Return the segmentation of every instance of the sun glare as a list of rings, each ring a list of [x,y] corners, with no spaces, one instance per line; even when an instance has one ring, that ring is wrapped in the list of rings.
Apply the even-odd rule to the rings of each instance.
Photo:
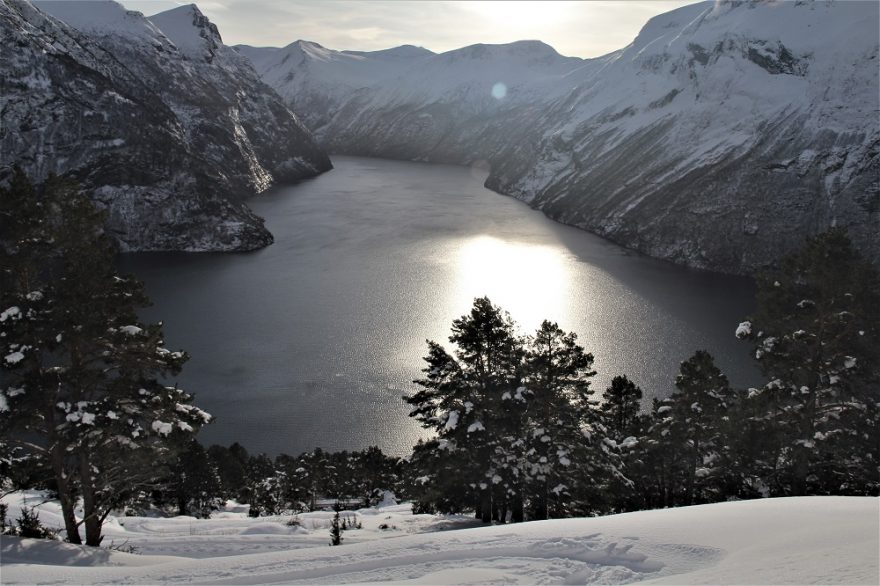
[[[508,241],[484,235],[469,240],[462,245],[458,252],[455,303],[462,309],[461,313],[470,308],[475,297],[486,296],[510,313],[525,332],[533,332],[544,318],[564,323],[568,321],[568,309],[566,301],[569,291],[569,279],[564,258],[557,248]]]
[[[576,2],[554,1],[476,1],[461,3],[464,7],[480,15],[497,25],[516,28],[523,27],[531,27],[551,23],[565,16]]]

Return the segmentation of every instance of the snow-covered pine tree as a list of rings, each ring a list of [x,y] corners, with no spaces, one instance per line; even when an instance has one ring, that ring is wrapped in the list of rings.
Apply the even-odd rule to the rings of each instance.
[[[680,468],[681,504],[687,505],[714,500],[718,495],[725,471],[724,463],[730,460],[728,453],[729,441],[725,434],[728,409],[735,403],[735,394],[730,388],[727,377],[718,369],[710,353],[700,350],[681,364],[672,403],[672,439],[679,442],[683,461]]]
[[[194,434],[200,426],[210,421],[210,416],[191,404],[192,397],[174,387],[164,386],[161,379],[179,372],[187,354],[165,349],[161,324],[139,324],[137,311],[149,303],[138,280],[116,275],[113,262],[115,251],[103,230],[103,215],[72,185],[50,177],[42,190],[34,190],[24,176],[17,172],[9,186],[0,190],[0,252],[2,263],[0,290],[0,334],[4,369],[0,425],[7,440],[25,447],[36,457],[48,463],[53,471],[69,542],[80,543],[79,525],[84,523],[87,545],[100,545],[102,522],[110,510],[141,489],[154,485],[165,473],[161,466],[172,461],[176,443]],[[83,497],[83,520],[74,517],[73,506],[77,492]]]
[[[599,409],[602,421],[621,461],[622,472],[627,480],[622,482],[612,478],[610,489],[614,510],[637,510],[643,501],[643,495],[636,491],[635,483],[643,471],[643,451],[639,441],[647,431],[648,418],[641,410],[642,390],[624,374],[613,378],[610,386],[604,391]]]
[[[489,523],[493,518],[503,520],[505,509],[514,511],[519,507],[521,486],[514,479],[502,476],[517,457],[512,444],[522,428],[525,405],[515,407],[504,403],[504,394],[514,395],[519,387],[524,349],[510,316],[484,297],[476,299],[470,312],[453,322],[450,341],[457,346],[454,358],[436,342],[428,341],[429,350],[424,370],[425,377],[413,382],[423,388],[414,394],[403,398],[413,407],[411,414],[425,427],[437,432],[437,442],[428,444],[440,451],[433,463],[442,458],[454,458],[458,481],[470,488],[469,497],[478,517]],[[435,471],[446,466],[433,466]],[[429,480],[435,477],[425,474]]]
[[[766,480],[774,494],[876,494],[880,486],[880,345],[880,274],[854,250],[843,229],[837,228],[808,239],[802,250],[784,259],[778,268],[761,275],[758,280],[758,307],[754,315],[737,327],[737,336],[755,343],[756,358],[769,382],[752,394],[751,400],[761,404],[760,415],[753,421],[763,425],[763,431],[773,437],[764,456]]]
[[[577,344],[577,334],[564,332],[557,324],[545,320],[529,342],[525,362],[524,387],[517,390],[517,395],[527,391],[534,400],[529,403],[528,424],[524,438],[527,449],[525,471],[528,481],[529,516],[535,520],[566,516],[570,509],[572,487],[576,479],[575,469],[585,470],[596,465],[593,450],[584,450],[585,444],[591,444],[593,439],[600,441],[595,427],[588,429],[593,419],[593,406],[591,402],[590,378],[597,374],[592,370],[593,356]],[[599,479],[597,474],[589,482]]]
[[[250,505],[249,516],[254,517],[265,515],[278,515],[287,507],[284,498],[286,480],[282,471],[277,469],[272,460],[264,453],[250,457],[247,468],[247,487],[245,492],[246,502]]]
[[[679,479],[682,475],[681,469],[686,459],[683,448],[683,443],[676,433],[679,429],[674,423],[673,410],[677,401],[674,396],[662,400],[654,399],[652,403],[652,409],[648,418],[646,433],[640,438],[637,450],[638,458],[637,466],[629,468],[635,483],[635,494],[641,497],[636,507],[641,509],[667,507],[682,504],[681,489]]]
[[[341,545],[343,540],[342,533],[342,526],[340,520],[340,516],[341,506],[338,500],[334,504],[333,509],[335,513],[331,521],[331,526],[330,533],[331,539],[330,546],[336,546]]]

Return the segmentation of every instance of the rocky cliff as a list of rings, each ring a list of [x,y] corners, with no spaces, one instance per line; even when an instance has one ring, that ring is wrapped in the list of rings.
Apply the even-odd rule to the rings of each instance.
[[[0,63],[2,126],[0,130],[0,180],[16,163],[38,180],[53,172],[75,178],[109,211],[108,227],[124,250],[249,250],[271,243],[272,236],[244,203],[245,197],[262,191],[276,181],[291,181],[315,175],[330,168],[329,159],[277,94],[259,80],[249,63],[223,44],[215,27],[193,6],[182,7],[156,17],[156,23],[111,1],[31,3],[20,0],[0,0]]]

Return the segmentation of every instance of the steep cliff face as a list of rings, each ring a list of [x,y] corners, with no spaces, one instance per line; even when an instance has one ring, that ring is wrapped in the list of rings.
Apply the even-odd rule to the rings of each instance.
[[[558,220],[582,227],[654,256],[693,266],[733,272],[750,272],[800,244],[806,235],[842,224],[867,256],[880,263],[880,124],[878,120],[878,3],[869,2],[749,2],[700,2],[651,19],[630,46],[602,58],[586,60],[563,57],[542,43],[526,42],[498,46],[478,45],[438,55],[419,55],[409,61],[390,62],[372,54],[359,61],[323,48],[319,56],[300,51],[295,60],[263,48],[246,51],[264,80],[283,91],[285,78],[299,88],[310,88],[312,99],[301,102],[306,120],[320,120],[315,129],[320,142],[333,152],[463,164],[488,159],[490,188],[519,198]],[[311,103],[334,103],[334,108],[314,116]]]
[[[3,124],[0,133],[0,176],[17,163],[38,180],[53,172],[75,178],[109,211],[108,227],[125,250],[247,250],[264,246],[273,240],[263,224],[243,203],[245,197],[264,189],[275,180],[293,180],[311,176],[331,166],[310,135],[271,89],[259,82],[249,65],[221,42],[215,28],[191,6],[176,10],[173,20],[183,49],[139,13],[127,11],[114,2],[65,2],[34,5],[21,0],[0,0],[0,29]],[[185,32],[192,44],[183,43]]]

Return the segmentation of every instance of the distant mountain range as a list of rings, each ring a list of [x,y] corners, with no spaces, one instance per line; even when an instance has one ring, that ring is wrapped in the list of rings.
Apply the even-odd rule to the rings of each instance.
[[[651,255],[691,266],[747,273],[799,245],[805,235],[843,224],[868,257],[880,261],[880,89],[878,85],[878,24],[880,4],[873,2],[700,2],[650,19],[631,45],[598,59],[564,58],[542,42],[526,41],[503,45],[476,45],[440,54],[409,46],[375,52],[334,51],[302,40],[283,48],[236,47],[314,131],[320,143],[330,152],[459,164],[487,161],[490,171],[486,186],[527,202],[557,220],[589,230]]]
[[[272,89],[261,82],[247,60],[223,44],[215,26],[191,4],[148,18],[109,0],[28,3],[23,0],[0,0],[0,76],[2,80],[2,126],[0,130],[0,178],[16,163],[38,181],[51,172],[75,177],[109,212],[109,228],[125,250],[247,250],[267,245],[273,237],[243,202],[247,196],[262,191],[275,181],[291,181],[311,176],[331,168],[329,160],[306,129]]]
[[[520,199],[557,220],[598,233],[625,246],[681,264],[738,273],[753,271],[799,245],[805,236],[841,224],[868,257],[880,263],[880,85],[878,81],[880,4],[875,2],[729,1],[695,3],[651,19],[630,46],[596,59],[566,58],[541,41],[472,46],[439,54],[412,45],[372,52],[331,50],[301,39],[283,48],[227,47],[216,28],[193,4],[147,18],[108,0],[29,3],[25,0],[0,0],[0,34],[3,124],[0,128],[0,181],[15,162],[38,178],[54,171],[78,178],[110,212],[110,228],[129,250],[244,250],[266,245],[272,237],[243,201],[274,183],[293,181],[330,169],[328,152],[488,167],[487,187]]]

